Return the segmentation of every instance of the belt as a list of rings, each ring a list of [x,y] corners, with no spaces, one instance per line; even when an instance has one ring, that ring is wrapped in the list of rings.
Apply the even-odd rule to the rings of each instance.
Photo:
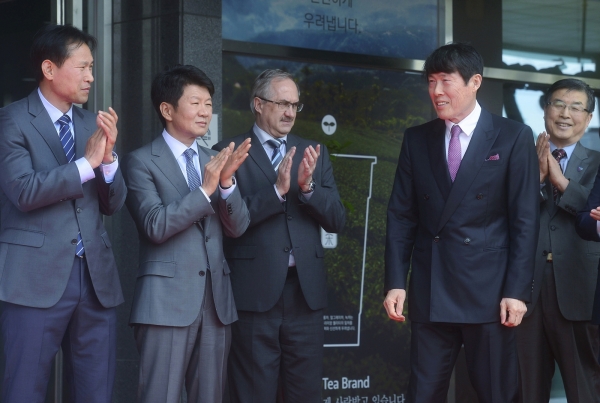
[[[546,257],[546,261],[548,262],[552,262],[553,260],[553,256],[551,252],[549,252]]]

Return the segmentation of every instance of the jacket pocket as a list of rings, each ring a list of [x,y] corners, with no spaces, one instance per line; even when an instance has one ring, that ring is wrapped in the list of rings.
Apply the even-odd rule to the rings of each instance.
[[[12,228],[8,228],[0,233],[0,241],[5,243],[35,247],[39,248],[43,246],[45,238],[45,233],[35,231],[31,231]]]
[[[176,266],[175,262],[149,261],[147,261],[140,264],[137,277],[140,277],[148,275],[153,275],[172,278],[175,274]]]
[[[108,235],[107,232],[105,232],[101,234],[101,237],[106,247],[107,248],[111,248],[111,243]]]

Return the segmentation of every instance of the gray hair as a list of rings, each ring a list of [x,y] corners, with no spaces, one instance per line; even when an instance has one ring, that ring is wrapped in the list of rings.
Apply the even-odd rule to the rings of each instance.
[[[271,83],[274,81],[289,79],[294,82],[298,91],[298,96],[300,96],[300,90],[292,75],[289,73],[279,69],[266,69],[256,79],[253,86],[250,99],[250,108],[254,116],[256,116],[256,111],[254,105],[254,98],[257,97],[268,99],[272,97],[271,90]]]

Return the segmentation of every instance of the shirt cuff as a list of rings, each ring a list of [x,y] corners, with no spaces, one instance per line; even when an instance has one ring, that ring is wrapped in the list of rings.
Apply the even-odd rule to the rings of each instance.
[[[219,188],[220,194],[222,199],[225,200],[232,194],[235,189],[237,184],[234,182],[229,188],[225,189],[222,188],[219,183]]]
[[[81,185],[95,177],[94,171],[90,164],[85,157],[83,157],[74,161],[79,172],[81,183]]]
[[[277,195],[281,203],[285,202],[285,197],[282,197],[279,193],[277,189],[276,184],[274,184],[274,188]]]
[[[100,169],[103,174],[106,183],[112,183],[116,174],[116,172],[118,168],[118,158],[117,154],[113,151],[112,153],[113,157],[113,162],[109,164],[105,164],[101,163],[100,168]]]
[[[308,202],[312,196],[314,192],[314,190],[308,193],[305,193],[299,192],[299,194],[301,201],[305,201]]]
[[[596,221],[596,229],[599,236],[600,236],[600,221]]]

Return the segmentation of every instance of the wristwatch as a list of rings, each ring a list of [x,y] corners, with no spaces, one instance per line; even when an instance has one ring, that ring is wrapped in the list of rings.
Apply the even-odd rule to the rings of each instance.
[[[309,187],[308,191],[303,191],[301,187],[300,188],[300,193],[305,194],[307,194],[313,192],[315,188],[315,184],[314,180],[310,180],[312,181],[308,184]]]

